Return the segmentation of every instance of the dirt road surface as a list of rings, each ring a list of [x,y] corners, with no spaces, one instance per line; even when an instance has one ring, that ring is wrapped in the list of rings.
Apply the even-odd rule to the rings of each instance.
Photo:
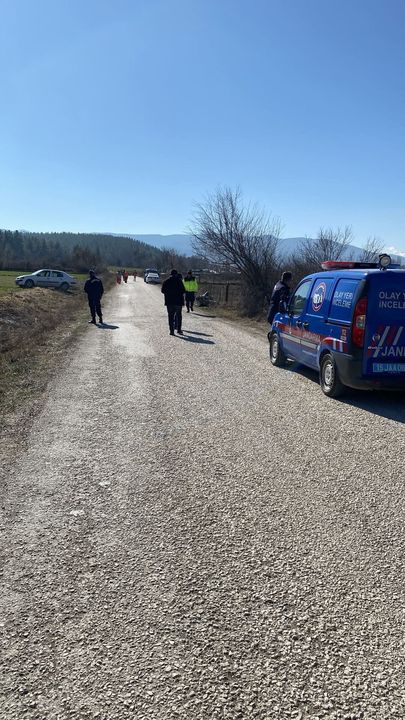
[[[197,313],[184,316],[185,338],[170,337],[159,288],[131,282],[111,291],[105,310],[106,330],[90,326],[50,387],[21,454],[2,474],[2,583],[0,611],[2,654],[0,716],[3,720],[110,720],[313,719],[404,719],[404,436],[405,398],[354,393],[341,403],[324,398],[312,373],[270,367],[266,339],[229,322]]]

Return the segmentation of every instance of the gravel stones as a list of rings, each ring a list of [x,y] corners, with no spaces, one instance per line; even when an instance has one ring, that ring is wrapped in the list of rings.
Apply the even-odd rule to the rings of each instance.
[[[3,524],[4,581],[0,610],[3,673],[1,677],[1,717],[7,720],[79,720],[254,719],[390,720],[405,717],[403,666],[403,581],[404,531],[402,458],[404,407],[393,397],[352,394],[347,402],[333,402],[323,397],[312,375],[269,367],[266,339],[223,321],[190,314],[184,322],[185,334],[208,333],[213,346],[170,337],[159,290],[141,283],[114,289],[107,314],[118,330],[88,329],[79,348],[46,394],[43,412],[34,424],[25,450],[7,478]]]

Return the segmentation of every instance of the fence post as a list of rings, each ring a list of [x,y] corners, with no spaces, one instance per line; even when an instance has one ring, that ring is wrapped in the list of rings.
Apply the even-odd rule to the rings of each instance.
[[[225,303],[228,303],[229,289],[229,283],[227,283],[226,286],[225,299]]]

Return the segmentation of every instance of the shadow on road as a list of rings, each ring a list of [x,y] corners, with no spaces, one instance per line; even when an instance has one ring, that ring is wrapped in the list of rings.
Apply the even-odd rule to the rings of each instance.
[[[176,336],[182,340],[184,340],[193,343],[203,344],[210,345],[215,345],[215,342],[210,340],[203,339],[203,338],[184,335],[178,335]]]
[[[188,330],[184,330],[184,332],[188,333],[188,334],[200,336],[209,337],[214,337],[210,334],[200,332]]]
[[[193,312],[194,317],[195,316],[207,318],[212,319],[216,318],[218,316],[213,315],[209,315],[204,313]]]
[[[350,390],[347,394],[338,400],[347,405],[351,405],[358,408],[379,416],[401,423],[405,423],[405,393],[396,391],[370,391]]]
[[[108,324],[109,323],[105,323],[101,324],[97,324],[97,326],[99,329],[108,330],[112,330],[119,329],[120,326]]]
[[[351,388],[347,388],[344,395],[331,402],[339,402],[345,405],[349,405],[373,414],[405,424],[405,392],[397,391],[380,391],[356,390]],[[319,385],[318,373],[310,369],[295,362],[288,361],[285,370],[298,374]]]

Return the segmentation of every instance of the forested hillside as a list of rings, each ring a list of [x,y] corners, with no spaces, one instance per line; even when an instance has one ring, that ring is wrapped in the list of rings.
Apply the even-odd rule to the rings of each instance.
[[[112,266],[132,268],[150,266],[160,266],[162,261],[162,253],[159,249],[142,242],[127,237],[113,236],[105,234],[64,233],[37,233],[21,231],[0,230],[0,269],[23,270],[34,270],[46,266],[50,266],[72,271],[83,272],[92,267],[99,269],[105,266]]]

